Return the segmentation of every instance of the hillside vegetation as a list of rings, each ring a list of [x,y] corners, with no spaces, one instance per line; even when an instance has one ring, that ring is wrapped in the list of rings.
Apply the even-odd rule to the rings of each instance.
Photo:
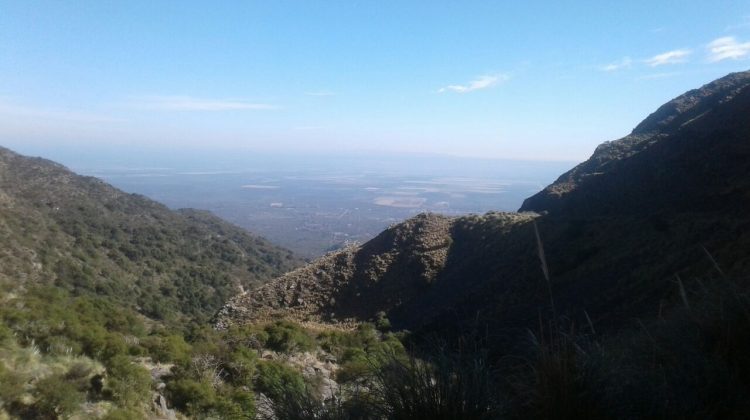
[[[95,178],[79,176],[50,161],[20,156],[6,149],[0,150],[0,282],[12,291],[36,284],[56,285],[76,295],[89,294],[112,297],[153,319],[191,319],[201,322],[209,318],[231,296],[243,288],[255,286],[283,273],[299,263],[292,254],[206,213],[192,210],[172,211],[160,204],[141,196],[124,193]]]
[[[154,363],[189,363],[192,346],[186,342],[211,337],[206,323],[229,297],[244,289],[263,283],[300,264],[292,254],[202,211],[186,210],[176,212],[141,196],[126,194],[94,178],[78,176],[58,164],[38,158],[28,158],[0,148],[0,360],[0,417],[52,418],[69,416],[127,418],[146,416],[151,411],[151,398],[161,374],[148,372]],[[238,396],[226,396],[226,404],[241,404]]]

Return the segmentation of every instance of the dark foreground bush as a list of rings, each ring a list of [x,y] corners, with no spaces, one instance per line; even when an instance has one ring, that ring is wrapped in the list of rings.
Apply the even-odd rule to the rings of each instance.
[[[745,418],[750,409],[750,297],[746,284],[721,277],[708,281],[696,281],[692,286],[679,284],[681,297],[678,307],[660,319],[639,326],[603,343],[601,351],[592,354],[592,361],[600,378],[598,392],[601,402],[615,418]]]
[[[441,351],[426,362],[415,358],[404,360],[393,356],[375,372],[372,395],[373,411],[383,418],[398,420],[415,419],[433,419],[437,420],[462,419],[494,419],[500,417],[502,410],[498,390],[494,383],[493,372],[482,352],[467,354]]]
[[[35,386],[35,394],[36,400],[29,411],[25,414],[40,418],[56,418],[60,417],[65,418],[79,407],[80,403],[84,401],[85,394],[76,386],[77,384],[68,381],[61,375],[51,375],[38,381]]]
[[[275,392],[267,412],[269,417],[292,419],[357,419],[361,420],[378,419],[450,420],[454,419],[479,420],[499,418],[502,407],[498,399],[499,393],[493,381],[493,372],[482,353],[463,354],[442,351],[427,361],[405,356],[401,352],[382,353],[369,360],[370,368],[357,382],[344,387],[331,399],[323,401],[311,386],[291,392]]]
[[[276,414],[298,419],[620,419],[647,418],[670,419],[702,419],[747,418],[750,406],[750,285],[721,277],[685,284],[677,282],[674,304],[656,319],[634,320],[632,328],[625,328],[603,337],[594,335],[592,325],[585,325],[586,334],[561,318],[540,322],[540,327],[519,340],[528,344],[523,351],[488,361],[481,349],[469,352],[439,349],[417,358],[400,355],[369,354],[349,349],[342,352],[339,359],[345,366],[340,379],[346,379],[348,385],[332,401],[321,401],[314,392],[276,393],[273,406]]]

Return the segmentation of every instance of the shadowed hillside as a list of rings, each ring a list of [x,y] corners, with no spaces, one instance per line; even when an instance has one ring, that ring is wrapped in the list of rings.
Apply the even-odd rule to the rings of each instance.
[[[247,320],[271,319],[281,316],[291,316],[299,321],[320,322],[354,322],[372,319],[380,312],[384,312],[401,327],[413,327],[445,309],[445,294],[450,294],[452,300],[461,290],[471,288],[470,282],[453,283],[457,278],[447,274],[457,266],[472,260],[471,256],[462,254],[472,252],[461,248],[466,242],[454,243],[453,237],[466,235],[471,243],[480,238],[471,237],[470,231],[487,229],[483,236],[493,230],[494,238],[507,239],[502,234],[533,219],[531,214],[520,215],[501,213],[492,213],[482,217],[464,218],[456,220],[433,214],[424,214],[392,227],[360,247],[350,247],[339,252],[329,254],[313,263],[292,272],[266,285],[248,292],[231,301],[221,312],[220,319],[241,317]]]
[[[591,158],[564,174],[550,186],[525,201],[520,211],[542,211],[572,217],[588,217],[618,214],[637,214],[641,215],[667,212],[710,211],[728,212],[742,208],[748,204],[747,191],[750,187],[750,162],[747,158],[750,151],[747,112],[750,107],[750,72],[731,74],[681,96],[665,104],[635,128],[631,134],[619,140],[600,145]]]

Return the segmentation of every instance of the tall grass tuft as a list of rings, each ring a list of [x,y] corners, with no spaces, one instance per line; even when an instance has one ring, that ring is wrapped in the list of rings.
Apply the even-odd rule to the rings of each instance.
[[[267,408],[258,411],[267,413],[267,418],[298,420],[308,419],[395,420],[451,420],[455,419],[486,420],[501,418],[502,406],[499,402],[499,392],[493,381],[495,376],[483,353],[450,352],[440,350],[427,361],[394,353],[379,355],[377,360],[372,360],[373,369],[370,375],[355,385],[343,388],[333,400],[323,401],[308,388],[305,392],[281,392],[280,396],[269,403]]]
[[[441,349],[426,361],[414,358],[402,359],[393,356],[375,373],[373,394],[377,412],[384,418],[399,420],[413,419],[417,420],[424,419],[446,420],[453,419],[481,420],[498,418],[502,411],[503,406],[500,402],[498,389],[494,382],[496,376],[484,353],[459,351],[452,352]]]

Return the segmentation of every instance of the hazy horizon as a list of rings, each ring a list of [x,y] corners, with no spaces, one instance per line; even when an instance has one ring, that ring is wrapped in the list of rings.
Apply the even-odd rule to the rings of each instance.
[[[44,157],[63,164],[78,173],[97,177],[126,192],[144,195],[173,209],[192,208],[208,211],[305,257],[313,258],[349,243],[367,241],[389,226],[421,213],[430,212],[453,216],[492,211],[516,211],[525,199],[543,188],[572,166],[574,162],[556,162],[461,158],[424,154],[378,154],[335,153],[313,155],[297,153],[243,153],[176,151],[172,153],[143,153],[137,150],[123,151],[82,150],[77,153],[66,150],[37,150],[26,148],[20,152]]]

